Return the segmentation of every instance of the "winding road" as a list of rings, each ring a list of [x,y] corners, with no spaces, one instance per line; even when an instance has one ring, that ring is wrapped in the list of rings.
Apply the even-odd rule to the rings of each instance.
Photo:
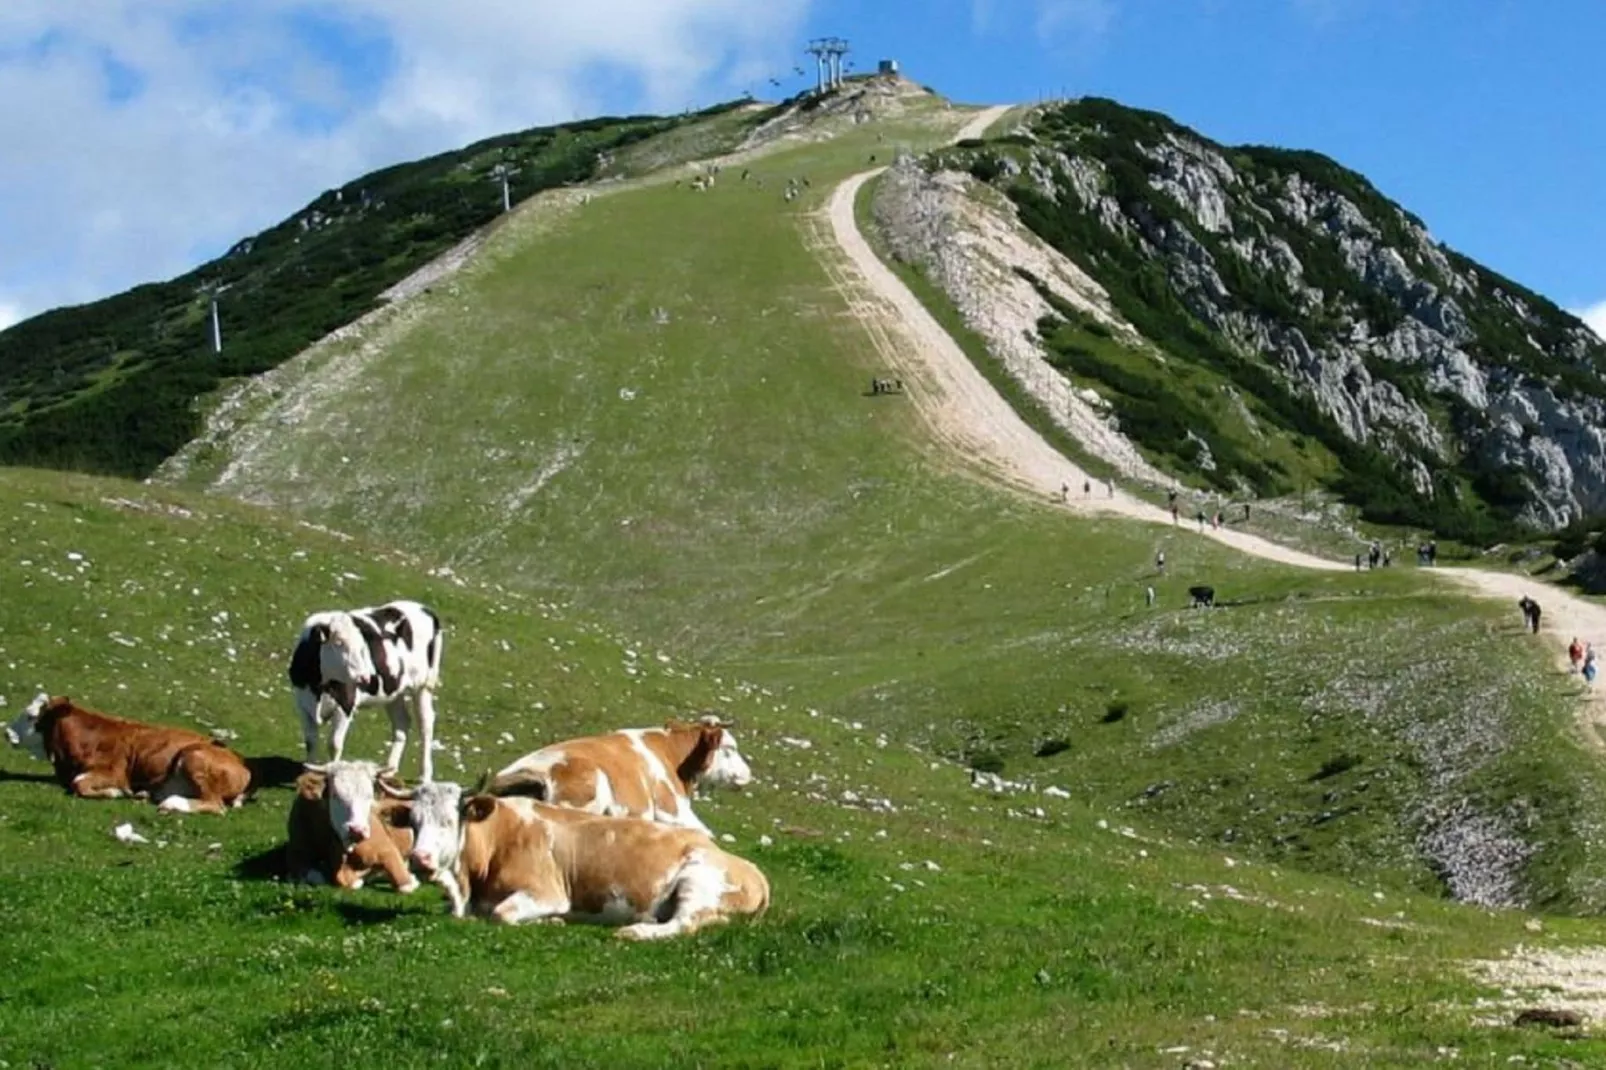
[[[875,254],[857,226],[853,204],[861,187],[885,169],[877,168],[852,175],[837,186],[826,202],[822,230],[831,236],[841,255],[825,265],[836,285],[870,333],[883,360],[915,388],[908,394],[918,415],[944,449],[984,476],[1060,506],[1062,486],[1076,488],[1061,507],[1080,513],[1110,514],[1171,527],[1170,513],[1096,479],[1091,497],[1079,494],[1089,476],[1032,429],[992,387],[959,346],[893,272]],[[1476,596],[1507,600],[1515,628],[1518,599],[1527,594],[1544,606],[1542,632],[1553,645],[1558,666],[1566,667],[1566,646],[1574,636],[1606,646],[1606,606],[1586,601],[1549,584],[1512,573],[1448,567],[1436,573]],[[1311,569],[1343,570],[1354,566],[1298,551],[1242,531],[1206,529],[1201,535],[1263,559]],[[1586,692],[1577,712],[1582,738],[1594,749],[1606,754],[1606,685]],[[979,137],[1011,108],[997,105],[978,112],[955,134],[955,141]]]

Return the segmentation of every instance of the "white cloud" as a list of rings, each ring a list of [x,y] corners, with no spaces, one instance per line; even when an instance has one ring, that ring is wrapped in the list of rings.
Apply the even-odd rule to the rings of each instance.
[[[21,306],[11,302],[0,301],[0,331],[19,321],[23,315]]]
[[[0,9],[0,198],[0,290],[13,314],[88,299],[180,272],[293,211],[323,190],[376,167],[457,146],[496,133],[605,112],[670,111],[738,96],[762,71],[789,71],[808,0],[462,0],[330,0],[313,8],[300,0],[91,0],[3,0]]]
[[[1584,308],[1571,311],[1594,331],[1602,340],[1606,340],[1606,299]]]

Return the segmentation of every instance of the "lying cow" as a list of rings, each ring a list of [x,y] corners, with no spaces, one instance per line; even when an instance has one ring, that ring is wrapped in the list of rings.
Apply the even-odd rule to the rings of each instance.
[[[420,785],[412,794],[413,864],[447,891],[455,917],[472,912],[506,924],[567,921],[620,925],[619,938],[640,940],[670,937],[729,920],[734,915],[760,916],[770,904],[769,881],[754,864],[722,850],[705,833],[629,818],[599,817],[526,799],[475,795],[464,800],[457,784]]]
[[[290,880],[312,884],[329,883],[341,888],[360,888],[371,871],[381,869],[400,893],[411,893],[420,885],[405,861],[414,844],[407,803],[375,792],[376,783],[391,786],[388,772],[369,762],[342,762],[310,768],[298,779],[288,818],[287,872]]]
[[[629,729],[552,744],[519,759],[497,773],[485,790],[494,795],[526,795],[546,803],[578,809],[605,816],[633,816],[708,832],[691,807],[690,800],[698,783],[743,788],[753,779],[728,724],[709,714],[694,722],[669,721],[663,728]]]
[[[432,610],[416,602],[398,601],[367,609],[323,611],[309,616],[303,626],[287,670],[301,720],[307,761],[315,759],[320,728],[329,709],[334,708],[329,758],[339,761],[354,714],[361,705],[386,705],[394,733],[385,766],[397,770],[406,744],[411,704],[420,737],[423,782],[432,779],[432,750],[434,723],[433,690],[438,686],[443,643],[442,624]]]
[[[1192,599],[1191,608],[1204,607],[1213,607],[1215,594],[1213,587],[1205,586],[1194,586],[1189,588],[1189,593]]]
[[[240,805],[252,778],[243,757],[205,735],[186,729],[154,726],[99,713],[73,705],[68,697],[40,694],[5,730],[10,744],[27,748],[35,757],[52,763],[58,780],[72,793],[83,798],[154,797],[162,811],[222,814],[227,807]]]

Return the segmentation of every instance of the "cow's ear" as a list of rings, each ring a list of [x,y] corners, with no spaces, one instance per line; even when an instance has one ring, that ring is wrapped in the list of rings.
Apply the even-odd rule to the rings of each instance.
[[[330,627],[326,624],[317,624],[311,629],[310,636],[313,641],[321,645],[328,642],[330,637]]]
[[[483,795],[475,795],[464,801],[462,813],[464,820],[476,822],[483,821],[489,818],[494,811],[496,804],[496,800],[493,796]]]

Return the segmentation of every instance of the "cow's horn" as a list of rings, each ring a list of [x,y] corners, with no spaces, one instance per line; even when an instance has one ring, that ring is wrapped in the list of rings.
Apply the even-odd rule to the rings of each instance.
[[[492,793],[492,789],[495,782],[495,775],[492,770],[486,769],[479,778],[474,787],[468,794],[473,795]]]
[[[378,787],[387,797],[399,800],[409,801],[414,798],[415,790],[403,787],[395,781],[385,776],[381,776],[375,780]]]

